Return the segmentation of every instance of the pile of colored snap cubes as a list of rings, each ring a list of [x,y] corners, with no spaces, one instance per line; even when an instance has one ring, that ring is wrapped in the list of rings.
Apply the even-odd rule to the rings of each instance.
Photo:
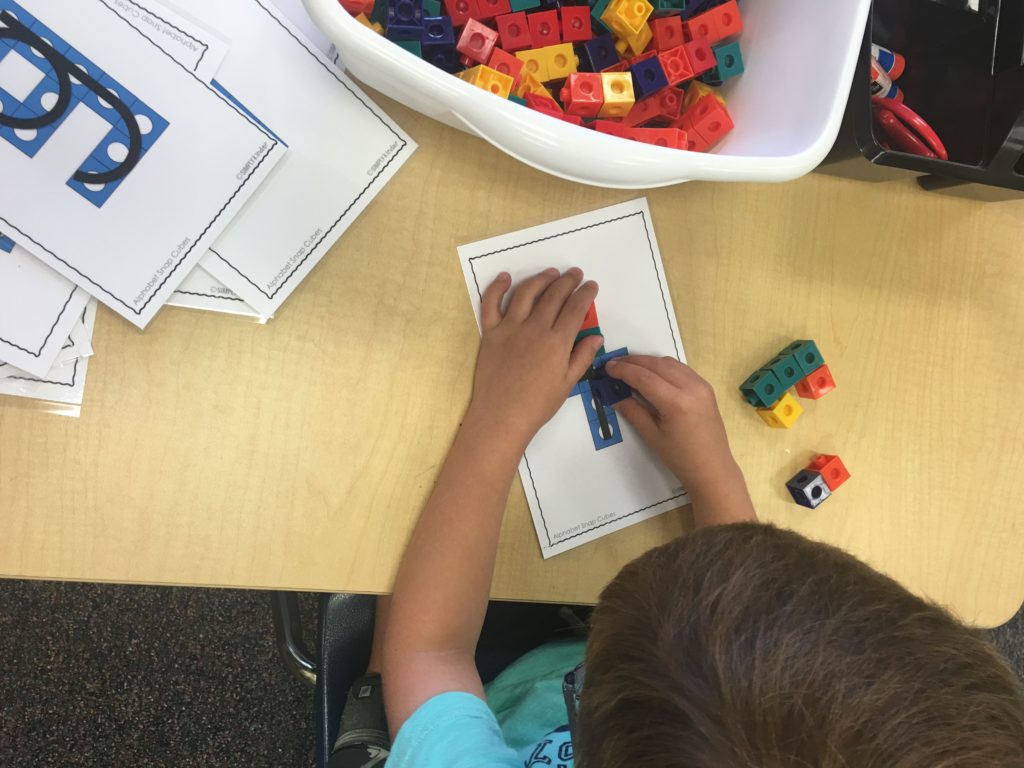
[[[339,0],[340,4],[360,22],[419,57],[477,87],[551,117],[630,140],[690,151],[709,151],[734,127],[718,85],[744,72],[738,37],[744,26],[735,0],[645,0],[505,0]]]

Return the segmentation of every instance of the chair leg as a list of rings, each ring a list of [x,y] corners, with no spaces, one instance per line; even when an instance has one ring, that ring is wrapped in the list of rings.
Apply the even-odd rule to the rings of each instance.
[[[311,657],[304,640],[300,619],[298,601],[296,592],[271,592],[271,600],[277,648],[285,668],[305,683],[315,686],[318,668],[316,661]]]

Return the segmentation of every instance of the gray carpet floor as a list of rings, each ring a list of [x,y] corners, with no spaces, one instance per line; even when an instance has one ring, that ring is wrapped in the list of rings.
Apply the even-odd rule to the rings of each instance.
[[[305,768],[312,764],[312,690],[284,672],[275,651],[269,597],[262,592],[0,581],[0,766],[10,768],[135,766],[184,766],[258,768]],[[1024,678],[1024,610],[1005,626],[991,635]],[[311,644],[315,596],[306,594],[301,601]]]

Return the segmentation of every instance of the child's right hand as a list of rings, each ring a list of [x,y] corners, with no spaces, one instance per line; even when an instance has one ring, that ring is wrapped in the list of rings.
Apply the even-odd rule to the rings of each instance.
[[[605,368],[609,375],[625,382],[649,404],[633,397],[614,406],[652,447],[667,466],[696,500],[721,498],[723,490],[742,488],[739,501],[730,498],[731,518],[753,519],[753,512],[741,473],[731,453],[725,428],[711,385],[686,365],[670,357],[631,355],[610,360]]]

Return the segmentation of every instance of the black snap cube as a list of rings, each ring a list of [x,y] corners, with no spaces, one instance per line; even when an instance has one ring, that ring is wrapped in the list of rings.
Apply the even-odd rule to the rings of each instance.
[[[829,488],[822,475],[818,472],[808,469],[804,469],[787,482],[787,488],[795,502],[799,505],[813,509],[817,507],[831,495]]]

